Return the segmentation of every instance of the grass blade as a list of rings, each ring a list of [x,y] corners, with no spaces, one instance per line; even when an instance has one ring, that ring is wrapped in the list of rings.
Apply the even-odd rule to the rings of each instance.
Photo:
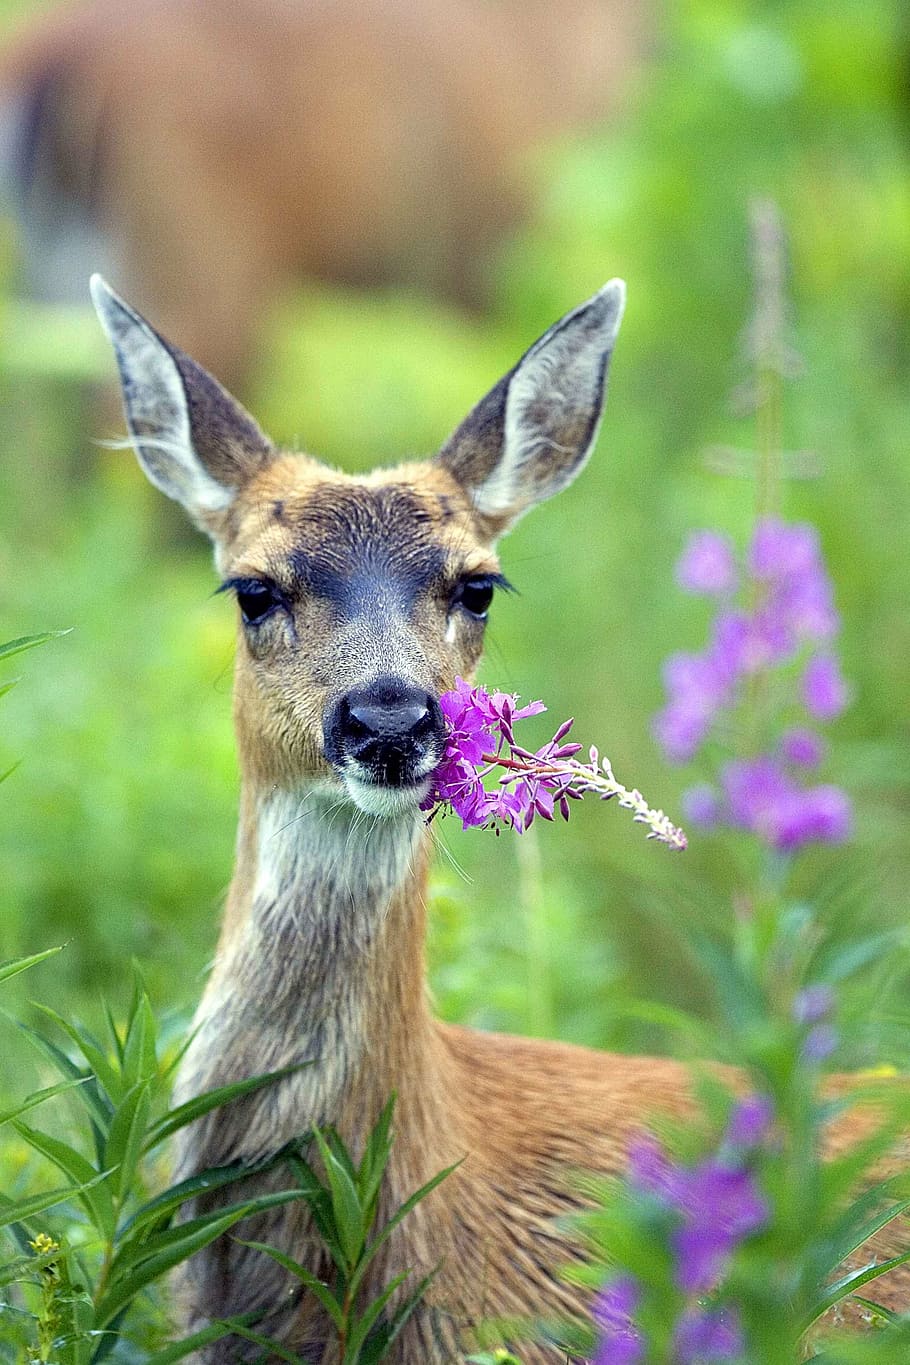
[[[305,1062],[290,1065],[271,1072],[222,1086],[197,1096],[165,1114],[153,1127],[144,1148],[146,1153],[184,1126],[239,1097],[249,1094],[297,1072],[312,1063]]]
[[[171,1365],[203,1347],[234,1333],[239,1326],[247,1326],[255,1322],[262,1314],[255,1312],[229,1319],[217,1320],[188,1337],[157,1352],[147,1358],[145,1365]]]
[[[70,633],[72,628],[65,630],[50,631],[17,638],[0,644],[0,660],[7,659],[41,645],[53,639],[62,637]]]
[[[367,1247],[360,1260],[350,1283],[350,1293],[355,1294],[366,1270],[378,1251],[406,1215],[439,1184],[459,1167],[461,1160],[441,1171],[407,1199],[393,1215],[374,1241]]]
[[[300,1263],[270,1245],[255,1241],[240,1241],[241,1245],[258,1251],[270,1257],[313,1292],[339,1329],[344,1326],[344,1311],[328,1287]]]
[[[98,1172],[82,1154],[65,1142],[35,1129],[17,1120],[13,1125],[18,1134],[32,1147],[51,1161],[79,1187],[78,1194],[96,1229],[109,1239],[113,1235],[115,1223],[113,1203],[110,1187],[105,1178],[110,1175],[110,1171]]]
[[[51,1098],[85,1083],[86,1078],[74,1080],[65,1081],[32,1093],[22,1103],[10,1110],[0,1112],[0,1126],[17,1118]]]
[[[103,1173],[84,1185],[72,1185],[25,1199],[15,1200],[0,1195],[0,1228],[9,1227],[19,1222],[26,1222],[31,1218],[53,1206],[79,1197],[106,1178],[107,1173]]]
[[[59,953],[63,949],[61,945],[27,957],[9,961],[0,966],[0,983]]]
[[[106,1327],[117,1315],[141,1290],[175,1266],[214,1241],[248,1213],[249,1206],[243,1206],[239,1209],[208,1222],[205,1226],[177,1239],[158,1255],[151,1256],[137,1265],[132,1272],[121,1277],[111,1285],[96,1309],[96,1328]]]

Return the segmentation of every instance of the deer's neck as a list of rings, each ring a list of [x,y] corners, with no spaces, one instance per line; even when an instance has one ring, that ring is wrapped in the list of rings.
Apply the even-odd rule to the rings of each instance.
[[[315,787],[301,792],[244,793],[236,868],[217,960],[196,1018],[196,1035],[181,1071],[180,1091],[187,1095],[240,1078],[304,1061],[310,1065],[269,1092],[261,1123],[253,1119],[231,1135],[228,1150],[209,1154],[218,1159],[259,1156],[314,1124],[332,1123],[358,1131],[368,1126],[392,1091],[430,1094],[435,1036],[426,1001],[423,958],[427,856],[425,831],[419,813],[379,819],[363,815],[333,792]]]

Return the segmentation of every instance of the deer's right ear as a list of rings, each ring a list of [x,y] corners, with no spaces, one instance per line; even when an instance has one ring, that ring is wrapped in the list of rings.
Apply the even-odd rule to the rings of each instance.
[[[203,368],[163,338],[96,274],[91,278],[91,293],[98,315],[114,349],[120,373],[125,413],[130,435],[140,461],[151,482],[185,507],[197,525],[211,534],[217,527],[218,515],[231,505],[239,488],[272,458],[273,446],[249,414]]]

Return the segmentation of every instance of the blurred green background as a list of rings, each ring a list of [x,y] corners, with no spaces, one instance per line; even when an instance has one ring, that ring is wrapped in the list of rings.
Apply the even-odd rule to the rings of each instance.
[[[535,214],[491,262],[491,313],[471,318],[419,296],[304,287],[271,320],[249,404],[269,433],[351,470],[431,450],[542,329],[616,273],[630,289],[599,447],[584,476],[558,500],[528,517],[503,546],[504,569],[521,593],[496,602],[482,678],[548,703],[554,723],[574,714],[578,738],[610,755],[618,776],[674,815],[693,772],[668,769],[650,739],[650,717],[662,702],[661,661],[671,650],[701,647],[709,610],[673,588],[672,564],[688,531],[711,524],[745,541],[755,500],[751,480],[712,473],[707,447],[752,444],[752,422],[734,414],[729,395],[749,375],[743,338],[752,305],[747,206],[756,193],[778,201],[790,234],[794,339],[805,371],[787,391],[785,445],[815,452],[821,475],[788,486],[785,513],[818,524],[844,618],[843,658],[857,701],[836,727],[827,777],[846,786],[857,804],[857,835],[848,850],[808,853],[800,871],[806,894],[824,888],[832,916],[844,925],[904,923],[910,871],[907,813],[910,770],[910,552],[910,192],[910,23],[901,0],[788,0],[787,4],[689,0],[658,16],[652,52],[609,127],[545,150],[534,160]],[[129,959],[138,958],[159,1008],[186,1020],[200,992],[231,867],[237,788],[230,710],[234,609],[215,589],[208,547],[184,533],[179,513],[148,486],[129,454],[92,449],[90,381],[111,376],[112,361],[90,313],[54,315],[18,298],[16,227],[4,221],[0,255],[0,639],[58,627],[73,631],[21,660],[22,683],[0,704],[0,769],[23,760],[0,792],[0,958],[67,943],[66,951],[4,1000],[14,1012],[31,993],[66,1013],[94,1019],[103,994],[119,1005],[129,992]],[[566,828],[543,828],[531,839],[495,838],[442,821],[430,951],[438,1010],[453,1020],[625,1048],[665,1048],[667,1037],[627,1009],[636,996],[701,1008],[704,991],[685,946],[685,927],[728,916],[738,879],[729,841],[700,837],[681,859],[652,844],[614,808],[584,807]],[[2,1067],[19,1068],[5,1034]]]

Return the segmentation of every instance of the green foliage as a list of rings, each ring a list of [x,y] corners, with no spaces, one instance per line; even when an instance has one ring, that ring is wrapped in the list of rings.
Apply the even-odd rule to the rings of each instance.
[[[21,1351],[37,1351],[36,1359],[59,1365],[92,1365],[105,1359],[127,1359],[117,1344],[138,1338],[148,1345],[168,1330],[146,1296],[172,1269],[228,1231],[244,1217],[305,1197],[297,1187],[227,1202],[213,1210],[181,1218],[184,1206],[198,1194],[227,1189],[268,1166],[279,1165],[284,1152],[255,1167],[239,1163],[205,1172],[151,1196],[148,1183],[160,1145],[186,1124],[297,1069],[291,1068],[225,1086],[168,1110],[166,1093],[180,1051],[160,1051],[157,1024],[138,972],[125,1028],[119,1030],[109,1015],[103,1040],[44,1006],[43,1011],[65,1037],[66,1047],[28,1025],[23,1029],[63,1081],[35,1093],[1,1116],[30,1150],[62,1174],[65,1183],[47,1192],[0,1196],[0,1226],[9,1232],[19,1253],[0,1272],[0,1282],[15,1292],[0,1314],[0,1360],[19,1360]],[[24,1123],[22,1114],[66,1092],[78,1106],[77,1122],[64,1125],[65,1136]],[[27,968],[49,953],[0,968],[0,980]],[[233,1320],[214,1325],[205,1338],[213,1341],[238,1326]],[[176,1360],[193,1348],[187,1342],[166,1348],[166,1358]]]
[[[48,1007],[40,1007],[66,1039],[67,1050],[40,1031],[24,1026],[33,1043],[63,1078],[0,1115],[34,1153],[56,1168],[66,1183],[46,1192],[0,1195],[0,1227],[11,1239],[16,1252],[0,1269],[0,1346],[0,1361],[77,1365],[98,1365],[105,1360],[165,1365],[232,1333],[262,1345],[280,1359],[299,1359],[257,1331],[255,1313],[214,1322],[186,1339],[162,1345],[169,1335],[167,1317],[156,1299],[169,1272],[250,1216],[289,1202],[306,1202],[336,1274],[330,1286],[279,1249],[259,1242],[243,1242],[281,1264],[325,1308],[338,1338],[341,1365],[377,1365],[387,1354],[431,1282],[435,1271],[405,1289],[409,1271],[395,1276],[371,1298],[366,1291],[367,1273],[398,1224],[455,1168],[444,1169],[403,1202],[380,1228],[376,1226],[383,1183],[392,1149],[393,1099],[386,1105],[356,1165],[335,1130],[319,1131],[255,1164],[240,1163],[209,1169],[153,1195],[148,1186],[159,1147],[188,1123],[299,1070],[297,1065],[218,1088],[169,1109],[164,1098],[182,1050],[160,1050],[156,1019],[137,972],[126,1027],[120,1030],[109,1015],[103,1040]],[[209,1211],[186,1214],[186,1206],[199,1195],[211,1196],[274,1168],[289,1168],[295,1179],[292,1187],[224,1203]],[[23,1114],[67,1092],[79,1105],[76,1123],[65,1124],[66,1138],[23,1123]],[[52,950],[0,966],[0,983],[55,954]],[[303,1150],[314,1143],[325,1179],[306,1158]]]
[[[456,1168],[445,1168],[404,1201],[380,1229],[374,1232],[382,1183],[392,1150],[393,1098],[388,1101],[367,1141],[360,1163],[356,1165],[333,1128],[313,1133],[325,1180],[301,1154],[288,1156],[334,1270],[334,1283],[327,1285],[304,1266],[278,1250],[258,1242],[243,1243],[273,1258],[319,1300],[330,1320],[337,1336],[340,1365],[374,1365],[385,1358],[435,1276],[435,1270],[398,1295],[410,1277],[409,1270],[394,1276],[373,1299],[363,1302],[366,1274],[393,1231],[412,1210]],[[280,1358],[301,1365],[298,1357],[244,1327],[237,1333],[274,1350]]]

